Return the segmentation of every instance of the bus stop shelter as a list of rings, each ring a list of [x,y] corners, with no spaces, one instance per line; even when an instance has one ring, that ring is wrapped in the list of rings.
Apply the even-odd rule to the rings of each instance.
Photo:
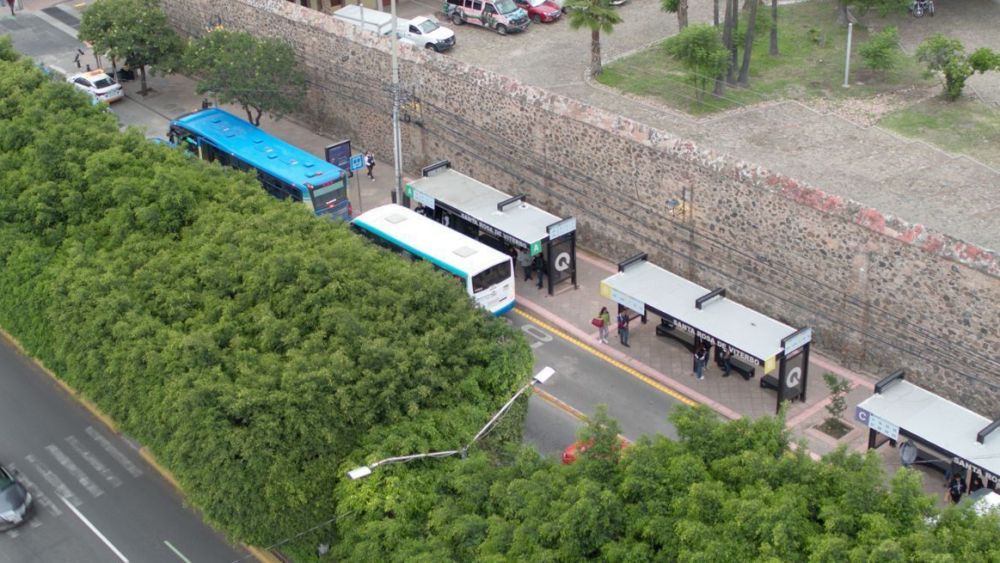
[[[903,370],[899,370],[876,383],[873,396],[859,403],[855,410],[855,419],[869,427],[868,448],[876,448],[888,440],[894,447],[901,437],[911,440],[915,448],[908,456],[902,449],[903,464],[919,463],[952,473],[971,473],[979,476],[988,487],[995,488],[1000,474],[1000,432],[995,432],[1000,425],[1000,420],[993,421],[934,393],[907,381]]]
[[[567,281],[577,288],[576,265],[576,220],[572,217],[563,219],[527,203],[524,195],[511,196],[452,169],[449,161],[444,160],[423,168],[421,178],[408,183],[405,188],[405,196],[422,206],[422,212],[443,224],[504,251],[515,249],[520,252],[527,252],[533,257],[541,256],[548,282],[548,294],[553,294],[556,285]]]
[[[715,347],[716,361],[722,349],[731,352],[733,367],[748,379],[761,372],[760,386],[778,390],[777,410],[783,400],[805,400],[807,383],[809,351],[812,333],[811,329],[795,329],[727,298],[725,289],[710,290],[648,262],[646,254],[640,254],[618,264],[618,273],[601,281],[601,294],[618,304],[619,312],[628,309],[636,312],[645,324],[649,312],[659,316],[662,322],[657,328],[657,335],[674,337],[686,343],[702,344]],[[768,374],[778,368],[778,377]]]

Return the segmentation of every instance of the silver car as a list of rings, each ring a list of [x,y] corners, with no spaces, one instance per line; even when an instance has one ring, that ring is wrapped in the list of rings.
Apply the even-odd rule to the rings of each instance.
[[[32,502],[32,497],[22,484],[16,479],[15,474],[0,465],[0,531],[10,529],[19,525],[26,519],[29,508]]]

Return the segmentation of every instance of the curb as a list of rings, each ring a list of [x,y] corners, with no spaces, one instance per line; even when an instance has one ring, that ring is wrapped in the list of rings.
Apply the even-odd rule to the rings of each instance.
[[[666,376],[657,370],[613,348],[589,342],[590,335],[575,327],[538,304],[528,299],[518,296],[518,303],[547,322],[570,334],[579,341],[585,342],[594,349],[623,365],[631,368],[679,394],[695,402],[708,406],[726,418],[735,420],[743,416],[722,404]]]
[[[13,338],[5,329],[0,328],[0,337],[15,348],[20,355],[32,363],[70,396],[115,435],[119,436],[123,435],[114,421],[100,410],[98,406],[53,373],[39,360],[28,353],[17,339]],[[146,446],[140,446],[138,450],[139,456],[145,461],[165,480],[169,483],[183,500],[185,505],[195,510],[187,498],[184,491],[170,472],[161,466]],[[258,548],[237,543],[262,563],[282,563],[278,559]],[[215,531],[220,531],[206,522],[205,524]],[[203,522],[200,510],[195,512]]]

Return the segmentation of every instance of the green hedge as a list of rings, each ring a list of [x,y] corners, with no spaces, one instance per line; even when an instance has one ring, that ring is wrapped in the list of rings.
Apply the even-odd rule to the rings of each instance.
[[[341,224],[314,218],[303,206],[270,199],[251,176],[186,157],[179,151],[147,142],[138,131],[119,132],[115,118],[64,83],[49,80],[0,38],[0,323],[50,369],[100,406],[127,432],[143,442],[174,473],[194,504],[236,540],[265,545],[321,522],[337,512],[332,492],[349,465],[376,456],[412,453],[395,447],[452,449],[473,433],[529,375],[532,354],[519,333],[472,306],[459,287],[424,264],[411,264],[358,238]]]

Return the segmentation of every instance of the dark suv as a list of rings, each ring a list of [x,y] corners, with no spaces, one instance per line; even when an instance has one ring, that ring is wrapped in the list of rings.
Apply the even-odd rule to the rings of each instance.
[[[32,501],[31,495],[15,477],[16,473],[9,471],[0,464],[0,531],[10,529],[19,525],[25,520]]]

